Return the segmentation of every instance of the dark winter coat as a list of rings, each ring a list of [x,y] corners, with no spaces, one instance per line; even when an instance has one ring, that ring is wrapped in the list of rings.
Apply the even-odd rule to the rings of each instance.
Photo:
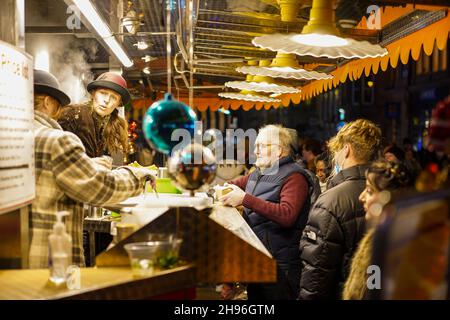
[[[105,155],[105,146],[103,136],[103,131],[104,125],[107,119],[102,119],[95,114],[89,104],[82,105],[70,105],[63,107],[60,117],[58,121],[61,126],[65,131],[69,131],[75,134],[79,137],[83,144],[89,157],[99,157]]]
[[[365,187],[365,177],[366,165],[358,165],[343,170],[329,181],[328,188],[318,199],[310,212],[308,221],[303,233],[300,245],[302,264],[302,269],[299,298],[303,300],[314,299],[337,299],[341,297],[342,287],[348,275],[351,259],[359,243],[365,232],[365,213],[363,207],[358,198]]]

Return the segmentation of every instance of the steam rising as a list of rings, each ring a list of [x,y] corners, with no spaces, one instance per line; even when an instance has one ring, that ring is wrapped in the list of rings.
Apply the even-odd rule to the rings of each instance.
[[[29,35],[26,39],[26,50],[36,58],[37,53],[44,51],[48,51],[50,66],[50,72],[54,74],[60,82],[61,88],[64,92],[68,94],[71,99],[71,103],[79,103],[89,99],[89,94],[86,90],[86,85],[94,79],[88,62],[88,58],[92,61],[94,60],[98,50],[98,44],[95,39],[77,39],[72,36],[42,35]]]

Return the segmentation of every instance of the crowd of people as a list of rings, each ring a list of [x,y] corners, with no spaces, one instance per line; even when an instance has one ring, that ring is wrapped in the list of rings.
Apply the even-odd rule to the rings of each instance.
[[[373,208],[379,205],[379,195],[386,191],[393,192],[416,185],[419,176],[431,165],[448,172],[449,149],[448,136],[435,132],[427,149],[417,152],[409,139],[404,139],[402,148],[391,143],[383,148],[383,135],[377,125],[367,119],[358,119],[344,125],[326,144],[313,139],[299,139],[296,131],[279,125],[269,125],[260,129],[255,144],[256,163],[243,176],[227,182],[234,190],[219,199],[223,204],[242,208],[245,220],[269,251],[277,263],[277,281],[273,283],[253,283],[246,286],[248,299],[363,299],[367,297],[366,276],[372,253],[373,235],[379,215],[373,213]],[[103,206],[121,201],[141,193],[145,182],[154,179],[150,170],[121,165],[113,170],[109,155],[119,150],[127,152],[127,124],[118,114],[117,108],[131,100],[125,80],[117,74],[104,73],[87,86],[92,98],[84,105],[70,105],[70,99],[59,87],[58,80],[49,72],[34,70],[35,122],[36,197],[32,204],[30,219],[31,248],[29,258],[31,268],[44,268],[48,266],[48,237],[56,220],[56,212],[66,210],[71,213],[65,220],[68,232],[72,237],[72,249],[73,263],[84,267],[83,237],[84,205]],[[440,109],[436,124],[448,130],[450,103],[448,98]],[[230,285],[223,285],[224,290],[230,291]],[[229,293],[223,295],[230,298],[237,296]]]
[[[435,166],[448,173],[449,136],[439,137],[446,143],[430,143],[422,152],[415,152],[410,139],[403,140],[403,148],[392,144],[384,146],[382,132],[373,121],[358,119],[343,126],[336,135],[324,144],[314,139],[298,139],[296,132],[279,125],[267,125],[260,130],[255,143],[256,168],[252,173],[229,182],[234,191],[218,199],[227,205],[244,207],[243,216],[256,234],[277,261],[277,282],[273,284],[248,284],[246,298],[251,299],[367,299],[367,274],[372,256],[373,234],[380,218],[380,206],[385,205],[379,195],[385,192],[393,193],[408,190],[433,191],[437,186],[420,190],[418,181],[423,173]],[[450,105],[446,99],[446,111],[431,122],[447,128],[450,122]],[[222,286],[222,298],[233,299],[233,290],[237,290],[238,296],[242,297],[242,285],[237,289],[228,283]]]

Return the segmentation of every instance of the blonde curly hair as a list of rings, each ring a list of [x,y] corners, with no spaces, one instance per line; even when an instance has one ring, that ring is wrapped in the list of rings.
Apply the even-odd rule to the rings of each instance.
[[[355,159],[361,162],[371,162],[379,157],[382,140],[382,134],[380,129],[371,121],[364,119],[359,119],[354,121],[350,122],[343,126],[335,136],[329,140],[328,145],[329,150],[334,154],[343,148],[346,144],[350,144],[354,152],[353,152]]]

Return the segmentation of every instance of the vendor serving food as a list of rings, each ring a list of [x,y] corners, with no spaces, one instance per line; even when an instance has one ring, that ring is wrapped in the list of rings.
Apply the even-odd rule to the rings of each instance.
[[[29,256],[30,268],[46,268],[48,264],[48,238],[56,219],[56,212],[65,210],[71,212],[65,221],[67,232],[72,236],[72,255],[74,264],[84,266],[83,241],[82,235],[84,214],[83,209],[83,203],[99,206],[117,203],[131,197],[138,195],[142,192],[144,183],[149,179],[154,180],[150,170],[145,168],[127,167],[121,167],[112,171],[96,164],[96,162],[88,156],[82,143],[76,135],[70,132],[63,131],[60,125],[56,122],[62,106],[70,104],[70,99],[64,92],[59,89],[59,83],[53,75],[44,71],[34,70],[35,110],[34,134],[35,138],[36,197],[32,204],[32,211],[30,219],[31,237],[31,244]]]

